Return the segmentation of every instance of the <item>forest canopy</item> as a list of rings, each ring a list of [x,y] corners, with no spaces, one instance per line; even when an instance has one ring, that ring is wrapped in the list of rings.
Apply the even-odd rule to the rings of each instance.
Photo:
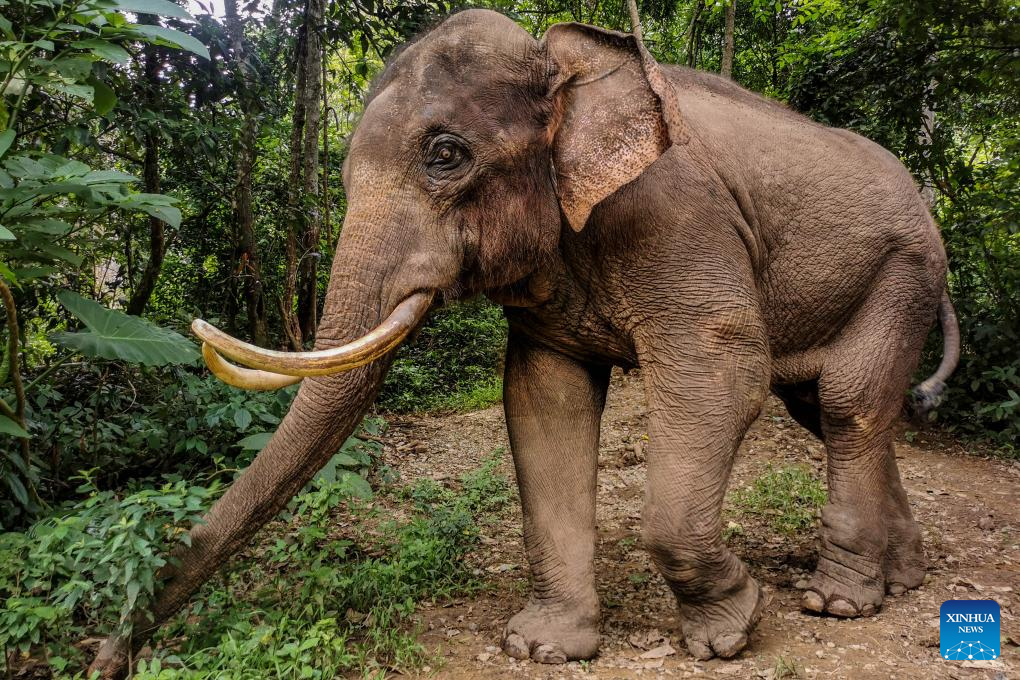
[[[70,637],[106,632],[102,624],[129,625],[131,611],[152,596],[165,551],[262,447],[295,393],[244,393],[217,382],[204,368],[187,326],[197,316],[262,347],[296,350],[312,347],[347,204],[340,172],[367,89],[396,47],[465,5],[438,0],[385,0],[174,3],[170,0],[6,0],[0,8],[0,334],[0,564],[34,564],[22,574],[0,565],[0,644],[6,663],[42,647],[56,670],[78,671],[86,659]],[[639,0],[645,44],[658,60],[721,73],[822,123],[856,131],[887,147],[909,167],[940,225],[950,261],[949,288],[960,318],[964,358],[927,426],[980,442],[1000,456],[1020,455],[1020,19],[1010,0]],[[472,410],[498,402],[506,328],[500,308],[481,298],[444,309],[399,353],[371,416],[291,510],[313,528],[328,509],[385,487],[388,473],[374,465],[374,439],[389,413]],[[438,527],[421,518],[397,531],[396,545],[428,541],[435,570],[450,569],[470,541],[471,515],[487,511],[477,489],[500,483],[480,473],[465,482],[463,498],[422,491],[419,504],[444,522]],[[627,5],[616,0],[496,0],[472,4],[502,11],[538,38],[557,21],[578,21],[629,32]],[[336,670],[395,663],[395,642],[379,638],[352,651],[346,634],[313,627],[294,632],[335,647]],[[345,579],[376,579],[400,606],[377,611],[380,622],[405,617],[426,586],[393,581],[355,561]],[[205,669],[245,658],[239,647],[191,662]],[[920,374],[930,373],[942,350],[937,329]],[[230,619],[238,639],[256,635],[253,621]],[[310,530],[296,540],[307,547],[322,538]],[[370,595],[349,604],[364,613]]]

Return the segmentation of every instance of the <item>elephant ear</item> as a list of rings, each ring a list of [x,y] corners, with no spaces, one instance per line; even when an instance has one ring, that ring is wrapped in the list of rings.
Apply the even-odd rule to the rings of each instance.
[[[560,205],[571,227],[580,232],[596,204],[637,177],[671,145],[687,143],[688,136],[680,114],[676,93],[642,43],[630,35],[574,23],[556,24],[547,31],[542,41],[551,67],[550,95],[554,105],[549,127]]]

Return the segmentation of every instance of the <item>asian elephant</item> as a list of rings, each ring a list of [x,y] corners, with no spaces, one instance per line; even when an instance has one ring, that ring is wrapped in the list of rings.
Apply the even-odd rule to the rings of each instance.
[[[423,321],[431,304],[483,293],[503,305],[510,325],[503,401],[524,512],[524,536],[535,587],[529,604],[507,622],[502,643],[507,655],[550,663],[593,657],[599,645],[599,606],[593,574],[598,432],[611,366],[640,367],[649,406],[648,478],[643,541],[679,603],[682,632],[693,656],[737,655],[762,612],[762,590],[721,538],[721,508],[735,451],[771,389],[783,399],[791,415],[827,445],[829,502],[823,510],[819,562],[802,601],[806,609],[845,618],[878,612],[884,597],[920,585],[925,569],[920,536],[897,472],[892,434],[930,326],[939,316],[945,341],[940,369],[913,392],[920,409],[936,401],[959,356],[959,336],[946,288],[947,263],[939,233],[909,173],[890,152],[850,132],[824,127],[715,75],[656,63],[636,37],[579,24],[555,24],[540,41],[499,13],[472,9],[451,16],[395,56],[373,86],[342,172],[349,203],[314,352],[287,354],[246,345],[197,320],[195,328],[214,373],[239,386],[267,389],[307,378],[273,439],[179,549],[149,617],[140,613],[132,643],[137,647],[310,479],[351,432],[375,397],[396,346]],[[106,641],[92,667],[110,677],[123,671],[131,642],[115,637]]]

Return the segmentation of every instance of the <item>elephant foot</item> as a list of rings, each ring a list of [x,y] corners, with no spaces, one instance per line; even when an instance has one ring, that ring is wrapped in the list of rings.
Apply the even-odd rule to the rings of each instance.
[[[763,592],[753,578],[745,574],[745,581],[730,594],[716,601],[704,603],[683,602],[680,607],[681,628],[689,652],[698,660],[707,660],[715,657],[730,658],[739,653],[748,643],[750,633],[763,614],[765,601]]]
[[[819,561],[802,599],[802,608],[808,611],[843,618],[853,618],[875,615],[881,608],[885,591],[884,556],[886,545],[886,525],[865,515],[854,506],[829,504],[822,509],[822,536]]]
[[[802,608],[811,612],[843,618],[851,618],[872,616],[882,608],[885,582],[881,575],[875,576],[857,571],[843,563],[822,557],[802,597]]]
[[[102,643],[95,658],[89,666],[86,676],[90,678],[96,677],[100,680],[119,680],[127,675],[129,655],[129,643],[127,639],[116,636],[111,636]]]
[[[926,571],[926,564],[920,531],[916,523],[911,518],[891,525],[889,533],[889,544],[886,552],[884,568],[886,592],[891,595],[898,595],[922,585]]]
[[[502,647],[507,656],[522,660],[530,658],[537,663],[560,664],[575,660],[590,659],[596,655],[599,645],[599,619],[598,606],[529,603],[524,609],[510,619],[503,632]]]

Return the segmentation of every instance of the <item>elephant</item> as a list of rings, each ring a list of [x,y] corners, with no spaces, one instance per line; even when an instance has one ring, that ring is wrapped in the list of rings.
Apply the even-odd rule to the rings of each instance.
[[[193,326],[212,372],[240,388],[269,389],[303,381],[293,404],[272,439],[179,548],[149,611],[138,615],[131,641],[113,635],[102,645],[91,667],[109,678],[123,672],[132,645],[137,647],[309,480],[352,432],[379,389],[396,347],[418,328],[434,305],[483,294],[504,307],[509,327],[504,379],[504,410],[524,515],[524,542],[534,584],[530,601],[506,623],[501,646],[509,656],[549,663],[590,658],[598,652],[600,614],[594,574],[596,473],[600,423],[612,367],[639,368],[648,404],[647,487],[641,527],[644,546],[679,603],[680,629],[690,652],[699,659],[737,655],[763,612],[763,591],[721,538],[721,510],[737,446],[772,390],[798,422],[825,442],[829,498],[821,513],[819,560],[801,603],[806,610],[843,618],[877,613],[885,596],[919,586],[926,572],[921,537],[897,471],[893,433],[930,327],[941,320],[944,356],[937,372],[912,391],[917,409],[932,407],[959,359],[959,333],[946,288],[947,260],[937,227],[908,170],[886,149],[851,132],[825,127],[714,74],[657,63],[637,36],[575,23],[555,24],[538,40],[499,12],[474,9],[455,13],[399,51],[372,86],[342,171],[348,206],[313,351],[273,352],[237,340],[199,320]]]

